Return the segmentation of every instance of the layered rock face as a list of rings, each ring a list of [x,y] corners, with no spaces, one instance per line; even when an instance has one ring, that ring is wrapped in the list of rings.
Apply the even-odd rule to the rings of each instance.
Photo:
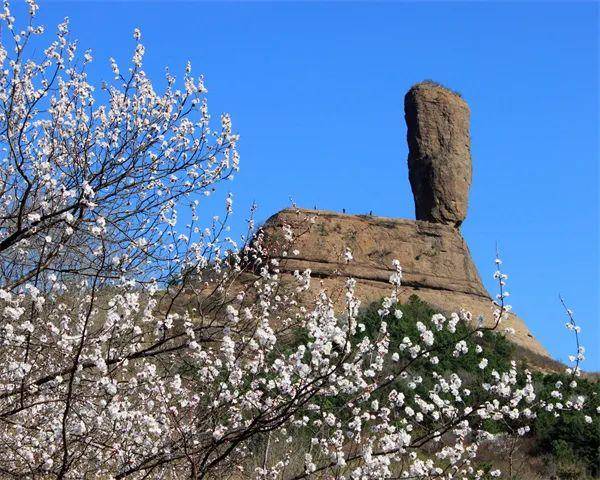
[[[469,123],[469,108],[462,98],[444,87],[426,81],[412,87],[405,97],[405,114],[408,131],[409,156],[408,161],[410,183],[414,194],[417,220],[382,218],[369,215],[349,215],[326,211],[286,209],[271,217],[263,227],[264,243],[271,257],[278,259],[284,279],[297,271],[311,270],[313,280],[306,302],[324,287],[340,311],[344,306],[344,285],[348,277],[356,278],[356,294],[365,305],[391,294],[389,279],[393,272],[392,261],[398,259],[404,271],[400,299],[405,302],[413,293],[444,312],[456,311],[463,309],[470,311],[475,322],[481,315],[485,324],[492,325],[494,304],[481,281],[466,244],[458,228],[466,217],[471,174]],[[511,313],[503,327],[511,327],[516,332],[510,338],[519,345],[534,353],[547,357],[547,351],[531,334],[524,321]],[[284,237],[284,228],[291,228],[296,239],[290,246]],[[355,258],[349,263],[343,258],[347,248]]]
[[[417,220],[443,223],[458,226],[463,222],[467,215],[468,195],[472,174],[470,147],[470,111],[468,105],[460,96],[441,86],[430,82],[423,82],[412,87],[405,96],[405,117],[407,128],[409,178],[414,196]]]
[[[464,239],[457,229],[445,224],[411,220],[376,217],[368,215],[350,215],[333,212],[298,209],[286,209],[272,216],[263,226],[264,240],[271,257],[278,259],[284,278],[297,270],[301,272],[310,268],[313,279],[307,302],[323,287],[342,311],[344,304],[344,287],[347,277],[356,278],[356,293],[364,306],[391,294],[390,276],[393,272],[392,260],[399,259],[403,272],[402,287],[399,293],[401,301],[406,301],[413,293],[443,312],[457,311],[462,308],[471,312],[475,320],[482,314],[485,324],[492,325],[493,302],[483,286]],[[516,343],[537,354],[548,356],[547,351],[531,334],[523,320],[511,314],[503,327],[512,327],[516,332],[510,338]],[[292,249],[284,239],[284,226],[290,226],[295,236]],[[352,252],[353,260],[347,263],[343,257],[347,247]],[[298,256],[291,252],[298,249]]]

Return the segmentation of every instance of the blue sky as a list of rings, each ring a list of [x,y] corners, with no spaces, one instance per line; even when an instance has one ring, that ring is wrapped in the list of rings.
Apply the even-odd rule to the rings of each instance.
[[[589,2],[444,3],[319,3],[83,2],[41,2],[41,22],[50,26],[69,15],[73,31],[83,47],[92,48],[95,59],[93,78],[110,78],[108,57],[126,60],[133,49],[132,29],[140,26],[147,52],[145,70],[159,80],[167,64],[176,73],[191,59],[195,73],[205,73],[212,115],[228,111],[240,136],[241,172],[227,188],[234,192],[237,212],[233,231],[239,231],[251,203],[257,201],[261,221],[289,204],[290,196],[300,206],[397,217],[414,218],[413,202],[407,175],[403,95],[412,84],[429,77],[461,92],[471,106],[474,173],[469,213],[462,230],[486,286],[494,292],[492,275],[495,246],[498,241],[509,280],[512,306],[554,356],[564,361],[574,348],[557,295],[561,292],[579,320],[588,354],[585,369],[600,370],[598,194],[598,4]]]

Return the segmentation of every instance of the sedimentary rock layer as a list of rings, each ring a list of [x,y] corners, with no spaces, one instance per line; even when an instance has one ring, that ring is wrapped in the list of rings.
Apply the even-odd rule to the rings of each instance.
[[[365,305],[390,294],[389,278],[393,271],[392,260],[399,259],[403,269],[403,286],[400,294],[402,301],[414,294],[443,311],[469,310],[475,319],[481,314],[488,325],[492,320],[493,303],[489,295],[483,286],[460,231],[450,225],[420,221],[351,215],[322,211],[287,209],[276,214],[268,220],[263,228],[265,243],[271,257],[279,259],[283,275],[310,269],[315,280],[311,283],[314,294],[323,286],[334,299],[339,308],[344,304],[342,292],[346,277],[354,277],[357,281],[356,295]],[[549,355],[542,345],[532,336],[522,319],[512,314],[503,327],[512,327],[516,333],[510,338],[516,343],[538,354]],[[295,237],[292,249],[283,238],[283,225],[290,225]],[[354,259],[349,263],[344,260],[345,248],[350,248]],[[293,255],[293,249],[298,249],[298,255]],[[283,250],[290,250],[284,257]]]

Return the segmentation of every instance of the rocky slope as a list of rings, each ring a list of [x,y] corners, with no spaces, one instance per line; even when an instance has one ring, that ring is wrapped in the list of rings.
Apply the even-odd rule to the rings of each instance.
[[[403,270],[403,286],[400,293],[401,300],[405,301],[413,294],[443,311],[456,311],[463,308],[471,312],[476,322],[479,315],[483,315],[486,325],[492,321],[492,300],[483,286],[464,239],[458,230],[449,225],[413,220],[350,215],[323,211],[288,209],[276,214],[267,221],[263,230],[271,256],[279,260],[281,271],[286,275],[310,269],[314,280],[312,284],[313,293],[324,287],[341,308],[344,300],[341,294],[346,278],[351,277],[357,280],[356,294],[365,305],[391,293],[390,276],[393,272],[392,260],[399,259]],[[532,336],[523,320],[512,313],[504,327],[511,327],[516,331],[510,338],[519,345],[538,354],[548,356],[547,350]],[[290,252],[283,256],[289,248],[283,236],[283,228],[286,224],[296,233],[293,248],[299,251],[297,257]],[[354,258],[349,264],[344,258],[345,248],[350,249]]]

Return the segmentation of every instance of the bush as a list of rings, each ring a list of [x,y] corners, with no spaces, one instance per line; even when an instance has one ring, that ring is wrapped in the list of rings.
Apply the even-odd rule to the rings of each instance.
[[[568,386],[574,378],[566,374],[546,374],[538,372],[534,374],[540,398],[547,401],[558,382],[562,384],[560,388],[565,402],[581,394],[587,399],[583,411],[562,411],[558,417],[552,412],[542,411],[533,422],[530,435],[535,439],[534,455],[551,455],[556,466],[556,472],[560,479],[583,479],[587,473],[596,479],[600,473],[600,433],[597,410],[600,405],[600,382],[579,378],[575,387]],[[478,366],[479,360],[474,349],[478,344],[484,349],[488,364],[488,370],[506,371],[510,366],[511,360],[518,358],[526,369],[526,359],[517,354],[517,348],[503,335],[496,332],[485,332],[481,338],[469,337],[466,342],[470,352],[457,358],[449,354],[440,356],[438,369],[447,374],[458,373],[463,380],[471,379],[470,386],[473,392],[472,398],[473,402],[483,394],[480,380],[482,373]],[[390,351],[397,350],[404,337],[418,338],[417,322],[428,323],[437,311],[414,294],[407,302],[399,307],[403,314],[400,320],[391,315],[386,318],[390,335]],[[378,311],[381,307],[381,302],[375,302],[364,310],[358,320],[366,325],[362,336],[375,336],[379,330],[381,320]],[[439,333],[437,339],[452,348],[457,341],[469,333],[470,326],[460,321],[454,334],[444,330]],[[482,426],[485,430],[492,433],[506,433],[508,424],[485,419]],[[430,386],[425,382],[416,389],[418,394],[425,396]],[[412,372],[427,369],[429,364],[424,362]],[[586,415],[596,419],[591,425],[585,422]],[[394,388],[402,389],[402,384],[394,384]]]
[[[560,478],[584,478],[580,476],[569,476],[573,469],[587,473],[595,477],[600,476],[600,431],[597,410],[600,405],[600,383],[578,378],[575,387],[568,386],[572,380],[571,376],[564,374],[545,374],[537,373],[536,377],[541,398],[548,399],[556,387],[557,382],[562,382],[562,393],[565,403],[576,396],[583,395],[586,399],[585,408],[581,411],[563,411],[557,416],[552,412],[543,411],[539,413],[537,418],[532,426],[532,430],[538,441],[538,452],[551,454],[560,468],[564,470],[562,474],[556,470]],[[588,424],[585,420],[586,415],[595,420],[592,424]]]

